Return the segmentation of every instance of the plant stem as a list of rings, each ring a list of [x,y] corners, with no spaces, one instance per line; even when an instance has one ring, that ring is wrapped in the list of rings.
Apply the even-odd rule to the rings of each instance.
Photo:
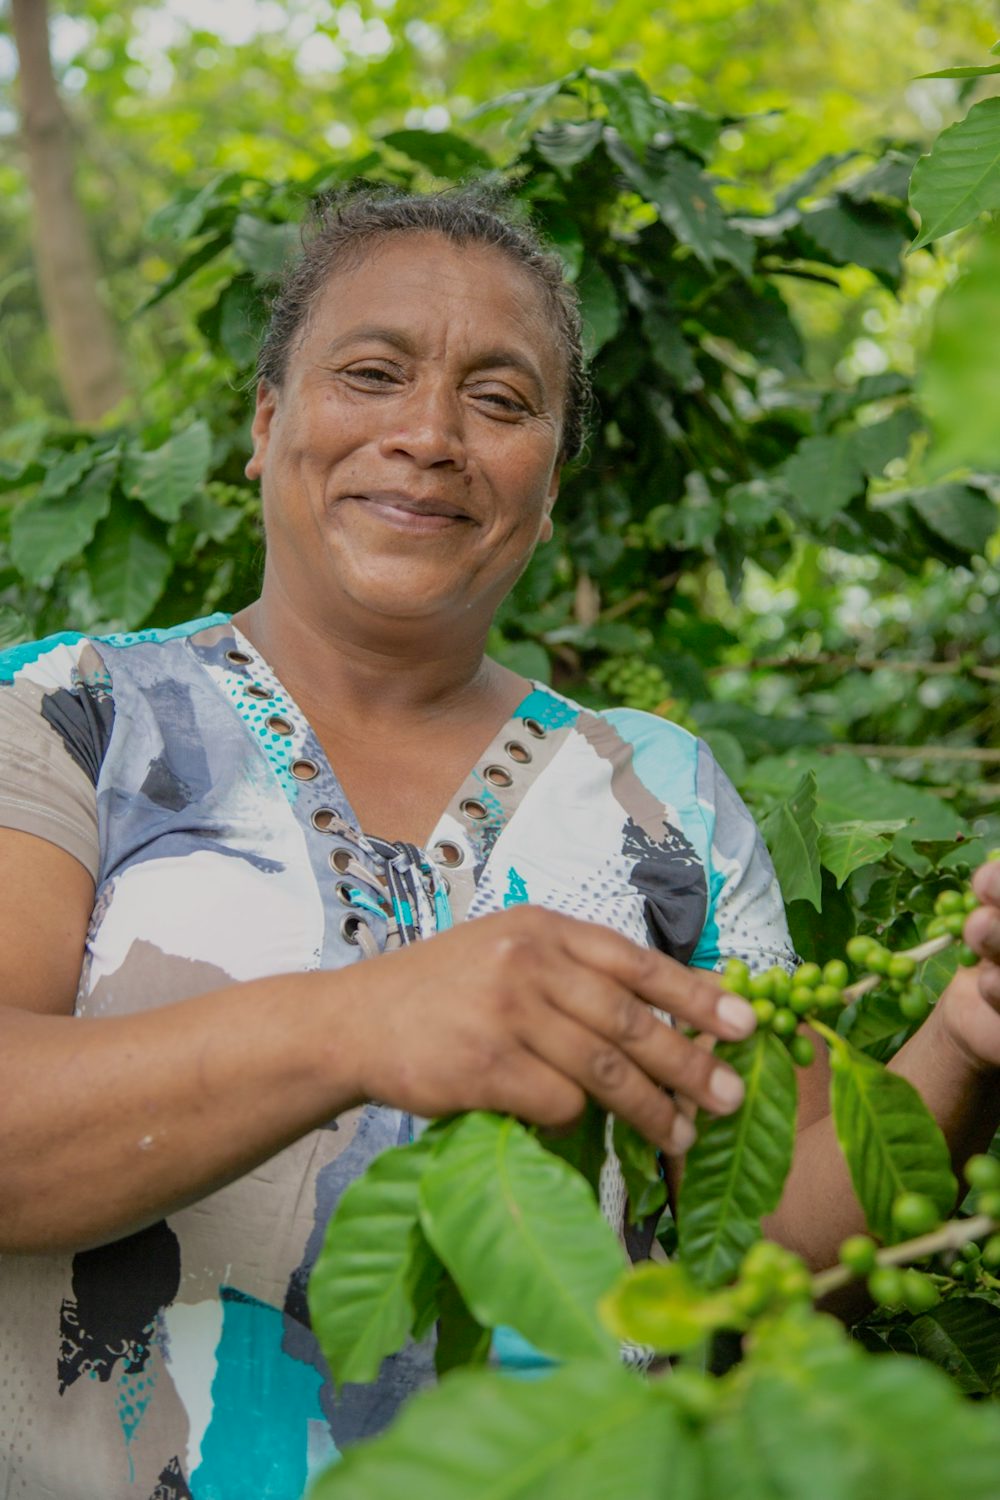
[[[969,1218],[952,1220],[930,1233],[881,1250],[876,1254],[876,1263],[881,1266],[895,1266],[904,1265],[947,1250],[958,1250],[969,1241],[976,1240],[995,1230],[1000,1222],[985,1214],[981,1214]],[[817,1273],[813,1278],[812,1286],[814,1300],[818,1300],[859,1278],[854,1271],[842,1264]]]
[[[957,940],[950,935],[946,934],[939,937],[927,940],[907,950],[901,950],[900,956],[910,957],[916,962],[921,962],[947,949]],[[843,990],[844,1005],[849,1004],[875,989],[883,982],[886,976],[877,974],[870,974]]]

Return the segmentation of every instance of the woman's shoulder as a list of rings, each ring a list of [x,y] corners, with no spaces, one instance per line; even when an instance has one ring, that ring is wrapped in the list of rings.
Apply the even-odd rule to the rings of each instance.
[[[229,630],[229,614],[217,613],[212,615],[164,628],[157,627],[130,632],[92,633],[69,630],[11,646],[0,652],[0,686],[9,686],[21,681],[46,689],[75,686],[82,682],[110,688],[109,661],[133,647],[151,644],[165,646],[175,642],[187,642],[205,632]]]

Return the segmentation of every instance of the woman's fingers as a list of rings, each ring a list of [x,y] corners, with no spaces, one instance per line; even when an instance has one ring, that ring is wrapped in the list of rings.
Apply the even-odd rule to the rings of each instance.
[[[617,1046],[601,1038],[554,1006],[546,1015],[537,1017],[524,1047],[564,1077],[571,1077],[583,1092],[607,1110],[634,1126],[644,1137],[666,1153],[677,1154],[686,1150],[695,1136],[692,1125],[679,1111],[672,1097],[654,1083],[648,1073]],[[540,1119],[538,1109],[546,1105],[540,1098],[530,1115],[544,1124],[556,1124],[560,1122]],[[662,1031],[669,1036],[671,1030],[661,1024]]]
[[[553,1007],[580,1022],[591,1040],[592,1058],[585,1063],[591,1073],[603,1071],[609,1077],[625,1058],[653,1082],[691,1100],[694,1105],[715,1114],[731,1113],[742,1101],[745,1089],[737,1073],[659,1017],[653,1008],[604,973],[579,967],[569,983],[561,982],[551,996]]]
[[[722,1039],[739,1040],[751,1034],[756,1027],[756,1018],[752,1008],[744,999],[726,992],[718,976],[707,971],[685,966],[652,949],[642,948],[606,927],[564,919],[562,942],[566,952],[579,963],[607,974],[642,1000],[667,1012],[684,1024]]]

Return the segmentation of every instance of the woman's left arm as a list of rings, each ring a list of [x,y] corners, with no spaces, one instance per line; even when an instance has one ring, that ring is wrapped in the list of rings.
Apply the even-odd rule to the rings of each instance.
[[[976,967],[959,970],[925,1023],[888,1065],[916,1087],[948,1139],[957,1173],[971,1154],[985,1150],[1000,1124],[1000,860],[980,867],[973,879],[973,888],[982,904],[967,920],[964,937],[981,959]],[[849,1234],[864,1230],[864,1221],[835,1138],[827,1103],[829,1070],[824,1053],[807,1073],[800,1075],[800,1125],[793,1166],[780,1206],[764,1227],[769,1236],[797,1251],[816,1269],[835,1264],[840,1243]]]

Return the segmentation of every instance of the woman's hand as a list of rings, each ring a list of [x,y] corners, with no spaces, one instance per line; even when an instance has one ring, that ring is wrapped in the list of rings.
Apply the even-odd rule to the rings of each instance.
[[[733,1112],[742,1100],[744,1086],[736,1073],[654,1014],[655,1006],[699,1032],[730,1041],[750,1035],[756,1020],[747,1002],[725,993],[718,978],[635,944],[604,927],[528,906],[463,924],[428,941],[360,965],[352,971],[360,990],[349,1024],[362,1095],[429,1117],[474,1108],[505,1111],[553,1129],[568,1126],[581,1114],[587,1094],[631,1124],[665,1152],[682,1153],[691,1143],[695,1132],[665,1088],[718,1115]]]
[[[965,941],[981,958],[976,968],[959,971],[938,1005],[950,1036],[977,1072],[991,1072],[1000,1068],[1000,861],[992,861],[978,868],[971,884],[982,905],[967,918],[963,934]]]

